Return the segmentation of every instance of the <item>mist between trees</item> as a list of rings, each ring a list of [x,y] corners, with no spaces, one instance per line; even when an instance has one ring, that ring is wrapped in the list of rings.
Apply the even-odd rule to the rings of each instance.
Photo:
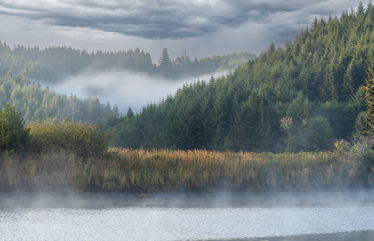
[[[83,51],[67,47],[53,47],[42,49],[38,47],[32,47],[18,46],[11,48],[5,43],[0,42],[0,73],[10,72],[13,74],[24,73],[31,79],[46,84],[62,82],[66,79],[87,72],[95,73],[98,70],[102,71],[133,72],[147,74],[156,78],[164,78],[171,81],[186,77],[194,77],[220,71],[227,71],[232,70],[256,56],[249,53],[235,53],[219,56],[200,58],[190,58],[187,54],[174,58],[169,56],[167,48],[162,49],[162,54],[157,64],[154,64],[151,55],[138,48],[133,50],[124,50],[108,52],[98,51],[89,53],[83,49]]]
[[[278,152],[318,151],[331,150],[335,141],[342,139],[352,142],[356,135],[365,134],[373,125],[374,113],[371,109],[373,92],[374,34],[374,8],[371,3],[366,7],[361,3],[357,10],[343,13],[340,17],[331,17],[327,19],[315,19],[310,27],[306,28],[291,41],[287,42],[284,47],[279,48],[272,44],[266,52],[239,67],[225,78],[212,79],[208,82],[200,82],[189,85],[177,91],[176,95],[165,99],[158,104],[150,104],[137,115],[131,118],[125,118],[114,127],[114,135],[111,144],[121,147],[134,148],[154,148],[227,150],[231,151]]]

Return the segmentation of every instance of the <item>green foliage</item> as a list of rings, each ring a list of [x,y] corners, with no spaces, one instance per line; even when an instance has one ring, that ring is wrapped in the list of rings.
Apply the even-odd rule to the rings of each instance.
[[[366,111],[359,113],[359,114],[356,121],[356,126],[357,132],[361,135],[367,135],[371,132],[369,130],[371,129],[369,124],[371,120],[369,118],[368,112]]]
[[[98,130],[98,128],[90,124],[83,124],[68,122],[64,122],[59,124],[43,123],[34,123],[30,124],[31,144],[31,151],[39,153],[62,149],[62,150],[69,151],[85,158],[90,157],[98,157],[103,155],[106,151],[108,139],[108,135]]]
[[[321,117],[319,116],[308,119],[297,128],[291,131],[288,137],[290,143],[289,150],[292,151],[301,151],[299,150],[311,151],[331,149],[332,145],[332,138],[333,136],[332,129],[327,118]]]
[[[370,68],[369,72],[369,76],[367,80],[366,81],[366,85],[361,87],[360,91],[361,91],[360,95],[361,99],[364,99],[364,103],[366,107],[364,111],[361,112],[358,116],[356,120],[356,124],[357,134],[359,135],[370,136],[374,136],[374,65]]]
[[[96,99],[87,99],[83,100],[79,99],[75,96],[68,96],[60,95],[48,89],[44,89],[37,85],[29,83],[28,79],[23,74],[19,77],[15,78],[8,72],[0,78],[0,107],[8,103],[14,106],[17,110],[21,112],[26,122],[37,122],[46,120],[54,122],[60,122],[65,120],[77,122],[92,123],[102,125],[106,123],[110,119],[118,119],[118,112],[108,104],[109,105],[103,105]]]
[[[367,80],[366,86],[365,86],[367,102],[368,109],[367,113],[367,117],[368,127],[367,129],[369,134],[374,136],[374,65],[370,72],[370,76]]]
[[[225,78],[211,79],[208,84],[200,82],[186,86],[178,91],[174,98],[168,98],[157,105],[148,106],[139,115],[114,127],[115,138],[113,143],[119,146],[129,147],[127,133],[131,132],[131,147],[226,150],[240,151],[267,151],[278,152],[288,150],[296,151],[309,150],[323,150],[331,148],[334,139],[351,139],[356,130],[355,123],[359,114],[367,109],[366,104],[361,99],[365,82],[368,78],[368,63],[374,62],[374,5],[368,5],[365,9],[350,13],[344,12],[340,18],[332,17],[327,21],[315,19],[311,29],[306,29],[292,41],[288,42],[284,48],[276,48],[274,44],[265,52],[255,59],[241,66]],[[371,113],[366,118],[373,121]]]
[[[29,130],[25,126],[24,120],[22,119],[21,115],[14,107],[7,104],[0,110],[0,152],[7,151],[23,151],[27,149],[29,144]]]

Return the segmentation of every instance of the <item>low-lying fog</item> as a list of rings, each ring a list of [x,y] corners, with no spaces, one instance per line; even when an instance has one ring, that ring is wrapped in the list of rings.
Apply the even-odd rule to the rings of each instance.
[[[200,193],[95,193],[78,193],[30,192],[14,192],[8,193],[0,192],[0,208],[28,207],[29,208],[92,208],[125,207],[191,207],[217,208],[234,207],[261,207],[265,208],[278,207],[333,207],[364,206],[368,205],[374,207],[374,189],[372,190],[354,190],[326,191],[292,192],[265,192],[261,193],[251,192],[227,191]]]
[[[189,194],[185,193],[175,194],[134,195],[126,194],[60,194],[0,193],[0,230],[7,230],[1,234],[0,240],[50,240],[54,241],[81,240],[170,241],[193,240],[248,240],[278,240],[267,237],[313,234],[317,235],[331,233],[347,232],[348,238],[351,231],[360,236],[365,235],[365,239],[343,239],[338,234],[337,239],[330,239],[305,238],[291,240],[331,240],[348,241],[352,240],[371,241],[373,232],[368,233],[364,231],[374,229],[374,191],[344,191],[338,192],[280,193],[266,193],[262,194],[245,192],[241,193],[230,192]],[[267,239],[257,239],[262,237]]]
[[[198,81],[209,81],[211,76],[218,77],[224,76],[228,72],[218,72],[196,77],[188,77],[176,80],[169,80],[158,77],[153,77],[145,74],[139,73],[119,71],[103,71],[101,72],[87,71],[84,73],[67,79],[49,87],[53,90],[59,93],[69,95],[75,95],[82,98],[99,98],[102,104],[108,102],[112,105],[118,106],[120,112],[125,113],[129,107],[138,112],[143,107],[150,103],[157,103],[163,98],[169,95],[174,95],[177,90],[186,84]]]

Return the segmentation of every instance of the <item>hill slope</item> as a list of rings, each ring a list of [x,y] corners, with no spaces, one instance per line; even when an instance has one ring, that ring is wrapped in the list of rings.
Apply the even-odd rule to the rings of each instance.
[[[28,79],[22,75],[18,77],[14,77],[9,73],[5,73],[0,79],[0,108],[7,103],[9,103],[22,113],[27,122],[44,121],[46,120],[54,122],[58,122],[66,120],[78,122],[92,123],[100,125],[104,125],[110,120],[118,119],[118,112],[116,108],[112,108],[109,104],[105,105],[101,104],[98,99],[87,99],[83,100],[79,99],[75,96],[68,96],[60,95],[48,89],[43,89],[38,85],[30,83]]]
[[[350,139],[355,130],[357,116],[366,109],[362,85],[368,77],[367,71],[370,64],[374,62],[374,8],[370,3],[366,8],[362,5],[354,12],[344,12],[340,18],[332,17],[327,20],[315,20],[310,28],[303,31],[292,41],[288,42],[284,48],[277,48],[273,45],[262,55],[242,66],[226,78],[212,80],[208,83],[201,82],[180,89],[174,97],[169,97],[157,105],[150,105],[137,116],[130,116],[116,126],[112,143],[119,146],[130,147],[227,150],[264,151],[308,151],[329,149],[336,138]]]

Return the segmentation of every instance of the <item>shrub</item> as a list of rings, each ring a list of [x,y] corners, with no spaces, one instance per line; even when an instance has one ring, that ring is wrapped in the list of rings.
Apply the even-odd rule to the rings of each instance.
[[[99,131],[96,126],[89,124],[84,124],[69,122],[64,122],[59,124],[43,123],[34,123],[30,125],[31,141],[31,150],[34,152],[44,152],[52,150],[62,149],[74,152],[76,154],[84,158],[96,156],[102,156],[107,147],[108,137],[107,135]]]
[[[351,147],[351,144],[348,142],[344,140],[339,140],[334,143],[335,148],[335,152],[340,153],[348,152]]]
[[[332,134],[332,129],[327,118],[326,118],[318,116],[317,117],[311,118],[308,120],[304,128],[305,141],[306,149],[311,151],[320,150],[330,149],[332,142],[331,144]]]
[[[28,148],[29,140],[29,130],[25,127],[25,123],[21,115],[14,107],[7,104],[0,110],[0,151],[22,151]]]
[[[328,119],[320,116],[316,116],[308,119],[302,122],[299,126],[291,128],[288,132],[288,137],[287,141],[289,146],[289,151],[296,152],[304,150],[307,151],[316,151],[329,150],[332,146],[332,138],[333,136],[331,127]]]

